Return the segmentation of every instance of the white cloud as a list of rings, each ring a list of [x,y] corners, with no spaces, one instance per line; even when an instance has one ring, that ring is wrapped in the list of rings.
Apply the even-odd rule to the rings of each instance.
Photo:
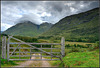
[[[36,14],[32,13],[28,14],[24,14],[21,18],[16,21],[16,23],[20,23],[22,21],[30,21],[36,24],[41,24],[42,22],[41,18]]]
[[[84,7],[83,3],[81,6],[80,4],[80,7]]]
[[[44,12],[39,15],[42,17],[47,16],[51,16],[51,14]]]
[[[71,12],[74,14],[75,14],[78,10],[72,7],[70,7]]]

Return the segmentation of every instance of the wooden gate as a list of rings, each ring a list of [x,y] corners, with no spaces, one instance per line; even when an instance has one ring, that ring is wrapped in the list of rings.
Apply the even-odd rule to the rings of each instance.
[[[61,43],[28,43],[13,37],[14,36],[8,36],[7,45],[7,58],[8,62],[10,60],[61,60],[63,56],[64,58],[65,55],[65,43],[64,36],[63,38],[62,36]],[[6,56],[6,38],[5,35],[2,39],[2,58],[4,58],[5,60]],[[13,42],[9,41],[12,39],[17,41],[18,42]],[[50,47],[45,47],[48,46]],[[46,57],[45,59],[43,58]],[[56,48],[55,46],[56,44]]]

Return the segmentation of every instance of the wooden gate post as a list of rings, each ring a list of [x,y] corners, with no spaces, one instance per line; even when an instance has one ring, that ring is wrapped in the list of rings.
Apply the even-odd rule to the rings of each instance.
[[[6,59],[6,36],[3,36],[2,39],[2,58],[5,59]]]
[[[4,35],[2,38],[2,57],[4,60]]]
[[[7,59],[9,62],[9,43],[12,36],[8,36],[7,47]]]
[[[61,39],[61,58],[65,56],[65,40],[63,36]]]

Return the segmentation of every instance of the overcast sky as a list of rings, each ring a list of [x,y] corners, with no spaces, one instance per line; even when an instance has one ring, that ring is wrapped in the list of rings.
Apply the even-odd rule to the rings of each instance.
[[[87,11],[94,8],[99,7],[99,2],[95,1],[2,1],[1,4],[1,31],[3,31],[18,23],[20,23],[20,21],[26,21],[28,20],[36,24],[40,24],[44,22],[46,22],[53,23],[53,24],[58,22],[61,19],[67,16],[74,14],[80,13],[86,11]]]

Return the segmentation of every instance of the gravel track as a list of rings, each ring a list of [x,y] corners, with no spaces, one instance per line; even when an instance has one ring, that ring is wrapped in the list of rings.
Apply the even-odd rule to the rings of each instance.
[[[28,61],[17,63],[20,65],[17,66],[13,66],[16,67],[51,67],[51,66],[48,61],[43,61],[45,60],[41,61]],[[35,59],[37,57],[31,57],[31,59]],[[42,59],[46,59],[44,58],[42,57]],[[34,53],[33,55],[35,55]],[[39,53],[39,55],[40,55],[40,54]]]

